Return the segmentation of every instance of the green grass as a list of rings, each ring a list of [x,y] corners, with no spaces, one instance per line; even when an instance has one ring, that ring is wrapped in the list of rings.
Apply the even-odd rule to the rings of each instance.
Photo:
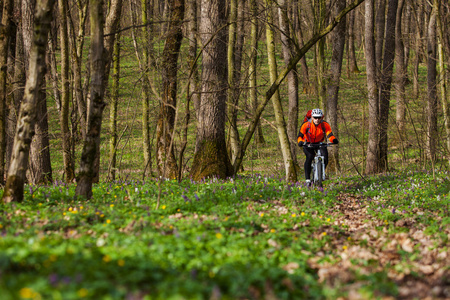
[[[354,293],[366,298],[405,296],[408,281],[420,281],[427,277],[426,296],[436,287],[444,291],[449,271],[444,254],[448,252],[450,187],[448,173],[439,172],[434,180],[428,172],[410,171],[400,174],[391,174],[368,178],[337,178],[326,183],[324,189],[308,189],[301,184],[289,184],[276,176],[252,175],[224,181],[214,179],[201,182],[149,181],[145,182],[125,181],[95,185],[93,198],[89,201],[73,201],[74,186],[59,183],[46,187],[27,186],[24,203],[3,204],[0,222],[0,291],[3,299],[123,299],[132,295],[144,299],[206,299],[218,291],[223,299],[260,299],[273,294],[279,299],[332,299]],[[429,268],[440,277],[432,281]],[[159,190],[162,196],[160,206],[156,208]],[[431,254],[433,265],[428,263]]]

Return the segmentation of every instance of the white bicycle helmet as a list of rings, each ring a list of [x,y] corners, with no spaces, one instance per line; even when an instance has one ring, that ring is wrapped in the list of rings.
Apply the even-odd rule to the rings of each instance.
[[[323,111],[321,109],[317,108],[315,109],[313,109],[311,113],[311,116],[314,117],[323,117]]]

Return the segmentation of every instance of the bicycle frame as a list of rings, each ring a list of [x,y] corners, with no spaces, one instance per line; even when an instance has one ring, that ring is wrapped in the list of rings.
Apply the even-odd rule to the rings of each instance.
[[[323,185],[323,181],[325,181],[326,175],[325,170],[325,166],[324,157],[321,150],[322,147],[327,147],[331,145],[332,144],[320,143],[318,144],[310,144],[308,147],[316,149],[317,147],[317,152],[312,163],[313,182],[315,186],[322,187]]]

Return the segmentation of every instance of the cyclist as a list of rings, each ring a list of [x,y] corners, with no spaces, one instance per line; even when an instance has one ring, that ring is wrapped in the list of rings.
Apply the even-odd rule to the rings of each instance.
[[[312,116],[311,120],[302,124],[299,131],[298,138],[298,146],[301,147],[310,143],[313,144],[317,144],[323,142],[327,137],[332,144],[338,144],[338,140],[333,134],[331,128],[329,124],[323,120],[323,111],[317,108],[312,110],[311,115]],[[306,183],[309,187],[311,184],[310,176],[311,172],[311,165],[317,151],[317,149],[306,147],[304,147],[303,150],[306,156],[306,159],[304,165]],[[325,168],[328,163],[328,152],[326,147],[322,147],[321,151],[324,157]]]

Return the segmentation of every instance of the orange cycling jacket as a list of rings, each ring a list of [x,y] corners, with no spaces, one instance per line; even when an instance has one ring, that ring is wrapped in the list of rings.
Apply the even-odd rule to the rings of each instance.
[[[299,131],[297,143],[298,142],[319,143],[324,141],[326,136],[332,144],[336,138],[332,132],[330,125],[326,122],[322,120],[317,126],[311,121],[303,123]]]

